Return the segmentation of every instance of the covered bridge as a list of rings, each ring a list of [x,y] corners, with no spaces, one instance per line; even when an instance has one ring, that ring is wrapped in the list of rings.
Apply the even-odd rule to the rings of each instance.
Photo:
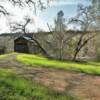
[[[15,33],[8,33],[6,34],[1,34],[0,37],[0,54],[5,53],[13,52],[16,51],[14,52],[27,53],[37,53],[41,51],[38,45],[33,39],[32,36],[33,38],[33,34],[31,33],[27,34]]]

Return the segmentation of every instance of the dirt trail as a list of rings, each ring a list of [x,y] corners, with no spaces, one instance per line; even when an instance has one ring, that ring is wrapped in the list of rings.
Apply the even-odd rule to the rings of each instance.
[[[64,70],[48,68],[38,68],[34,67],[34,68],[27,66],[24,65],[16,61],[16,55],[18,54],[13,54],[15,55],[10,55],[6,58],[4,59],[6,60],[0,60],[0,67],[3,68],[9,68],[16,72],[18,74],[20,74],[24,76],[25,77],[27,77],[40,83],[46,86],[48,86],[55,90],[62,92],[65,92],[71,95],[80,97],[80,100],[100,100],[100,76],[87,75],[82,73],[78,73],[66,71]]]

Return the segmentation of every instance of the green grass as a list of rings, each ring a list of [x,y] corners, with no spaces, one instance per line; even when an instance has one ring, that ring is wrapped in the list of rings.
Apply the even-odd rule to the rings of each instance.
[[[0,55],[0,59],[3,59],[7,57],[6,53],[5,55]]]
[[[11,53],[5,54],[1,54],[0,57],[0,59],[4,59],[9,56],[13,54],[18,54],[14,52]]]
[[[27,65],[34,67],[43,67],[56,68],[68,70],[74,71],[81,72],[85,73],[90,74],[100,75],[100,62],[74,62],[68,61],[64,62],[52,60],[45,58],[41,56],[31,55],[25,54],[21,54],[19,55],[18,55],[16,59],[21,62]]]
[[[73,98],[74,97],[68,96],[68,95],[64,93],[60,93],[52,90],[49,88],[42,86],[38,84],[33,81],[30,81],[30,79],[23,78],[22,76],[15,74],[9,69],[10,70],[6,69],[0,69],[0,100],[77,100]]]

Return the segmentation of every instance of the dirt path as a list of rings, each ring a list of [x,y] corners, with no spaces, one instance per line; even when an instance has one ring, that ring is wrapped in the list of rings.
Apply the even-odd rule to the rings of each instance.
[[[65,92],[73,96],[77,96],[80,97],[80,100],[100,100],[100,77],[98,76],[88,75],[81,73],[70,72],[68,71],[58,69],[46,68],[38,68],[34,67],[33,69],[31,66],[31,68],[24,65],[16,61],[16,54],[14,55],[10,55],[4,60],[0,60],[0,67],[5,68],[9,68],[16,72],[18,74],[20,74],[24,76],[24,77],[28,77],[46,86],[48,86],[55,90],[62,92]]]

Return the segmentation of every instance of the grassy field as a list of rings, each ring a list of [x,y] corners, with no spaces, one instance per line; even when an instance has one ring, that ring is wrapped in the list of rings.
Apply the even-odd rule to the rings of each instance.
[[[0,55],[0,59],[6,58],[8,55]]]
[[[7,69],[0,69],[0,100],[76,100],[76,99],[70,96],[67,96],[67,94],[61,93],[54,91],[49,88],[42,86],[38,84],[33,81],[29,81],[29,79],[24,78],[21,76],[13,73],[11,70]]]
[[[52,60],[48,59],[41,56],[25,54],[14,53],[3,55],[0,56],[0,100],[78,100],[76,99],[83,100],[78,97],[81,95],[68,94],[72,92],[69,91],[73,91],[75,87],[79,86],[79,93],[77,90],[77,94],[83,92],[81,93],[83,94],[83,93],[87,96],[87,88],[94,89],[97,85],[97,90],[99,87],[99,76],[95,78],[95,75],[100,75],[100,62],[77,62],[65,61],[67,62]],[[55,89],[54,91],[53,86],[47,86],[38,82],[39,81],[35,81],[33,78],[29,77],[28,74],[33,75],[35,78],[37,77],[40,81],[42,77],[44,83],[45,83],[44,81],[48,81],[53,83],[55,87],[56,86],[58,82],[59,85],[56,87],[59,88],[59,86],[68,85],[68,88],[67,88],[65,87],[65,91],[59,91]],[[74,74],[70,72],[71,71],[80,72],[85,73],[86,76],[81,76],[81,74],[74,73]],[[34,75],[36,75],[34,73],[37,69],[34,72],[34,68],[40,68],[41,69],[42,66],[42,71],[40,70],[36,71],[38,72],[35,77]],[[51,68],[53,69],[53,71],[47,70],[49,71],[45,73],[41,73],[46,70],[44,69]],[[86,74],[91,74],[94,75],[94,79],[92,80],[93,77],[89,77],[92,75],[88,75],[88,76]],[[82,92],[82,86],[86,89],[85,92],[84,91]],[[65,73],[65,70],[70,70],[69,72],[67,71]],[[64,69],[62,70],[56,70],[57,69]],[[19,71],[22,71],[20,75],[19,72]],[[27,73],[27,74],[23,72],[26,71],[27,71]],[[6,65],[5,63],[7,62],[7,66],[4,65]],[[54,78],[51,78],[51,74],[52,76]],[[82,79],[84,79],[86,81],[81,80]],[[87,82],[83,84],[84,81]],[[79,82],[78,85],[77,84],[76,86],[77,82]],[[88,80],[90,79],[90,81],[89,81],[87,81],[88,78]],[[90,87],[90,83],[91,80],[91,85]],[[69,89],[69,86],[70,86],[71,89]],[[91,94],[90,97],[93,95],[90,93]],[[55,70],[56,72],[56,74],[55,75]],[[93,85],[98,84],[95,86]],[[38,71],[40,71],[40,73],[39,73]],[[24,66],[25,63],[25,68]],[[27,69],[29,70],[28,72]],[[25,75],[26,75],[28,76],[24,76]],[[54,81],[55,83],[52,82]],[[10,66],[11,64],[11,68]],[[63,83],[64,81],[65,83]],[[68,89],[70,90],[66,90]],[[86,99],[82,99],[84,100]],[[65,75],[67,76],[64,76]],[[80,78],[81,77],[83,78]],[[48,80],[45,80],[46,79]],[[98,83],[95,83],[96,82]],[[76,91],[75,92],[76,94]]]
[[[61,69],[74,71],[79,72],[85,73],[89,74],[100,75],[100,62],[74,62],[68,61],[64,62],[52,60],[50,60],[41,56],[31,55],[23,54],[21,54],[17,56],[17,60],[27,65],[34,67],[34,66],[37,67],[35,66],[40,67],[44,67],[53,68],[57,68]]]
[[[13,53],[4,54],[0,55],[0,59],[4,59],[11,55],[18,54],[15,52],[11,52]]]

